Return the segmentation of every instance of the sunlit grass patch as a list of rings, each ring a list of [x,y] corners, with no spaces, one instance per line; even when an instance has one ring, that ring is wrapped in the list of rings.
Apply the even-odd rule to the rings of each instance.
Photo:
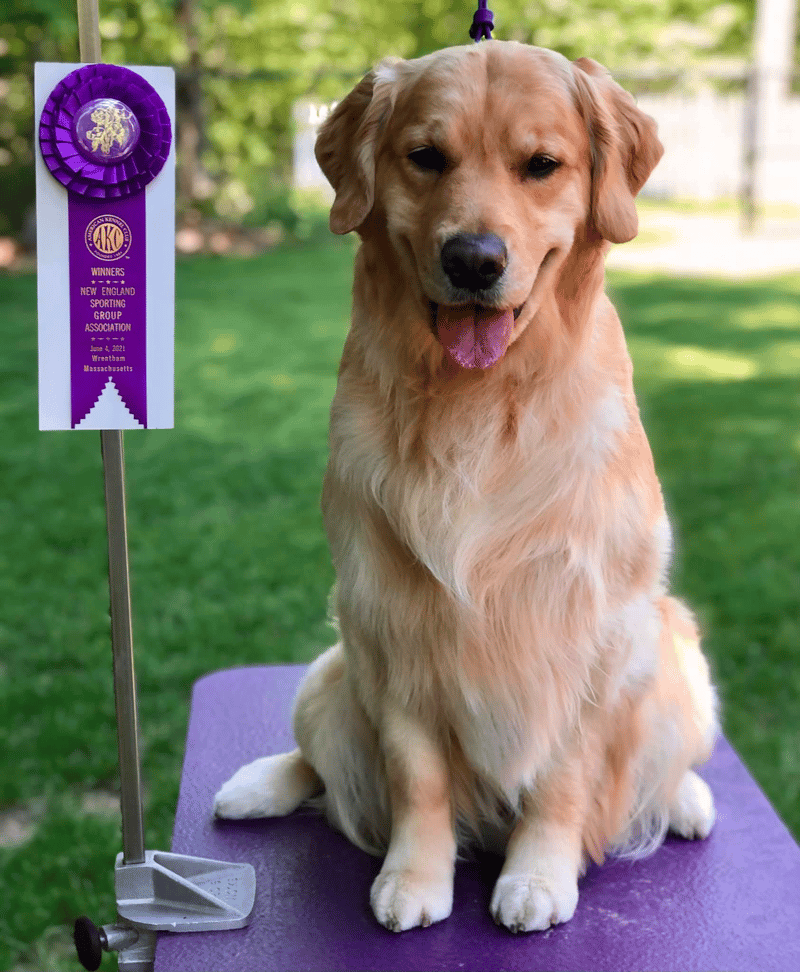
[[[766,302],[763,306],[753,307],[748,307],[733,312],[730,323],[734,328],[763,330],[779,325],[787,325],[800,331],[800,309],[797,302],[781,301],[776,300]]]
[[[677,345],[665,347],[663,343],[649,339],[632,337],[629,342],[631,352],[640,367],[646,368],[645,374],[650,378],[657,377],[672,381],[690,381],[701,379],[716,381],[735,381],[748,379],[762,371],[756,358],[711,351],[699,346]],[[643,373],[637,369],[637,376]]]
[[[735,355],[709,351],[701,347],[679,345],[669,349],[665,356],[667,362],[672,366],[671,371],[674,377],[693,378],[709,378],[713,380],[731,381],[749,378],[758,373],[759,369],[757,364],[754,360]]]
[[[212,345],[212,350],[215,355],[228,354],[236,348],[237,343],[237,339],[236,335],[229,333],[221,333],[214,337]]]

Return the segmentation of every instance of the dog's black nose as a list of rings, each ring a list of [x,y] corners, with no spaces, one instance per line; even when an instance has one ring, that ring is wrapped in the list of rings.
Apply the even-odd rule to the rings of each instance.
[[[459,233],[447,240],[441,250],[441,262],[444,270],[453,285],[458,288],[474,291],[488,289],[499,279],[505,269],[507,261],[507,249],[502,239],[495,234]]]

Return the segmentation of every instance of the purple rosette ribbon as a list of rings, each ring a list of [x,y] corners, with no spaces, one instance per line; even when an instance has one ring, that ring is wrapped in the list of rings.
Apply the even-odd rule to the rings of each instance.
[[[105,64],[88,64],[70,73],[56,85],[46,102],[39,124],[39,141],[43,159],[52,175],[68,191],[72,426],[77,426],[93,407],[104,390],[113,395],[114,388],[139,425],[147,428],[146,331],[146,187],[164,167],[170,151],[173,131],[166,107],[153,86],[129,68]]]
[[[123,198],[141,192],[160,172],[168,156],[172,138],[170,119],[163,101],[149,82],[128,68],[106,64],[90,64],[71,72],[52,91],[42,112],[39,128],[39,138],[43,158],[52,175],[72,193],[85,197],[102,200]],[[114,100],[134,116],[138,130],[132,150],[121,159],[118,149],[123,132],[113,139],[113,127],[120,127],[120,109],[93,125],[100,132],[91,149],[92,141],[85,138],[86,128],[76,131],[76,123],[86,105],[99,100]],[[112,151],[103,151],[110,140]],[[134,141],[128,132],[126,142]]]

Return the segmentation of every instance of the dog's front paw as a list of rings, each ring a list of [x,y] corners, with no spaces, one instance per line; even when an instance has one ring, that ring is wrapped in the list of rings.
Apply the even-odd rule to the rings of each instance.
[[[578,888],[575,882],[562,884],[544,876],[533,874],[508,874],[499,878],[495,886],[491,903],[491,914],[497,924],[502,924],[513,932],[545,930],[554,924],[565,922],[573,917],[578,902]]]
[[[382,871],[374,881],[370,898],[373,911],[378,921],[388,929],[397,932],[420,926],[426,927],[448,917],[452,911],[453,891],[453,874],[438,877],[408,869]]]
[[[693,771],[687,771],[679,785],[669,809],[669,828],[675,833],[687,839],[705,838],[709,835],[714,824],[716,815],[712,794],[706,782]]]

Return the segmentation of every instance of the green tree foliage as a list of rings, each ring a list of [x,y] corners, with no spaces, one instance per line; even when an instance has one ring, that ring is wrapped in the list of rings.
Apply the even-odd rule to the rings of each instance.
[[[445,0],[228,0],[102,0],[100,21],[104,59],[120,64],[174,64],[178,73],[179,142],[179,209],[229,219],[262,220],[285,194],[291,161],[292,105],[298,97],[310,94],[324,100],[339,98],[368,67],[386,55],[417,56],[447,45],[466,43],[475,2]],[[679,68],[714,55],[747,56],[755,0],[734,0],[721,4],[713,0],[490,0],[498,24],[494,36],[555,48],[569,57],[591,56],[613,68]],[[75,7],[71,0],[4,0],[0,17],[0,234],[22,232],[33,201],[33,152],[32,65],[35,60],[78,61]]]

